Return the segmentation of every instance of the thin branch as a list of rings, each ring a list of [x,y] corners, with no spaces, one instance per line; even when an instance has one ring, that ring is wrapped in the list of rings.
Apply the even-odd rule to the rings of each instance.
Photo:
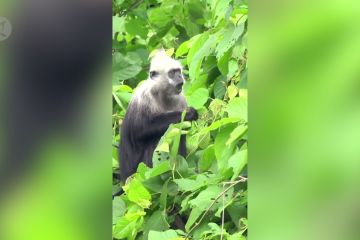
[[[235,181],[228,187],[217,196],[213,201],[210,206],[209,206],[201,217],[199,221],[196,222],[194,226],[190,229],[185,238],[186,240],[189,239],[189,236],[192,231],[196,228],[198,227],[205,217],[209,212],[210,210],[218,200],[221,197],[228,191],[237,184],[243,182],[247,181],[247,178],[240,176],[240,180]]]
[[[222,208],[223,206],[222,213],[222,217],[221,232],[221,240],[223,240],[224,223],[225,209],[225,194],[223,194],[222,199],[223,200],[222,203]],[[223,189],[224,191],[225,184],[223,184]]]

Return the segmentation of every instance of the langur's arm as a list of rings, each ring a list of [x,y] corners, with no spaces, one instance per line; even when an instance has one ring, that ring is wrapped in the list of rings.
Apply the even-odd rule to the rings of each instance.
[[[140,139],[145,139],[149,138],[153,136],[159,136],[163,135],[168,128],[170,124],[175,123],[181,122],[181,118],[182,112],[168,112],[166,113],[159,114],[153,117],[149,120],[149,123],[144,126],[143,127],[142,131],[138,133]],[[198,116],[196,110],[191,108],[186,112],[185,119],[187,121],[196,120]]]

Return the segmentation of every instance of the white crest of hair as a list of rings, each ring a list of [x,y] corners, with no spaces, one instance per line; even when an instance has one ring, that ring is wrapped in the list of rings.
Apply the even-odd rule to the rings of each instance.
[[[176,60],[168,56],[164,49],[161,49],[157,51],[152,58],[150,66],[150,71],[164,71],[168,72],[169,70],[174,68],[178,68],[182,69],[182,66],[179,61]]]
[[[132,99],[130,103],[130,107],[134,107],[138,110],[144,110],[148,112],[153,114],[176,111],[182,111],[186,109],[187,105],[185,98],[182,93],[178,94],[169,94],[166,88],[167,88],[163,81],[154,80],[149,77],[148,79],[144,81],[141,85],[137,87],[133,95]],[[163,73],[167,73],[171,69],[178,68],[182,69],[182,66],[180,62],[170,57],[166,53],[164,49],[159,49],[154,55],[151,60],[150,71],[155,71]]]

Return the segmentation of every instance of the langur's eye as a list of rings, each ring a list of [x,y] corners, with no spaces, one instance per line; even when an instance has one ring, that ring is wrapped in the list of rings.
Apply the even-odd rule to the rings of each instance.
[[[168,76],[173,79],[176,75],[181,75],[181,70],[179,69],[172,69],[168,72]]]
[[[150,78],[154,78],[158,76],[159,74],[159,72],[155,71],[150,71]]]

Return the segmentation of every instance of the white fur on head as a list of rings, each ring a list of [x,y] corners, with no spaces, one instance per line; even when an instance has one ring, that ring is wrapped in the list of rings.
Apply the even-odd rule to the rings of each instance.
[[[167,85],[164,85],[164,81],[155,81],[150,78],[142,83],[135,91],[131,100],[130,105],[136,106],[137,108],[146,109],[150,112],[155,113],[165,112],[172,111],[183,111],[187,106],[185,98],[182,94],[174,94],[165,98],[161,97],[164,95],[164,91],[166,91]],[[161,49],[156,52],[152,58],[150,66],[150,71],[156,71],[161,74],[160,79],[168,78],[164,76],[172,69],[182,69],[180,62],[172,58],[167,55],[164,49]],[[158,92],[157,96],[154,96],[154,92]]]
[[[178,68],[182,69],[180,62],[172,58],[167,55],[164,49],[161,49],[157,51],[152,58],[150,66],[150,71],[167,72],[171,69]]]

